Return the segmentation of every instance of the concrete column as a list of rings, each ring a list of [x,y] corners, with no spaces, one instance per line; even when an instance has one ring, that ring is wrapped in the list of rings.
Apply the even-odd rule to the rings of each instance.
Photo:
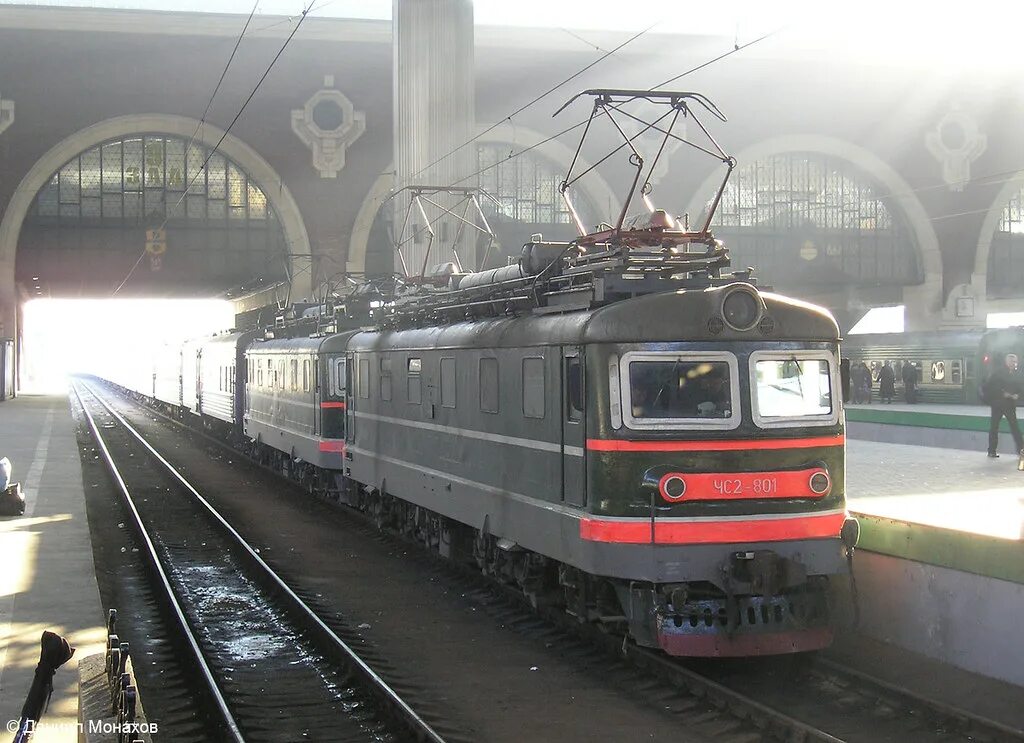
[[[435,165],[430,164],[467,142],[475,134],[474,53],[473,7],[471,0],[393,0],[394,102],[394,146],[397,188],[416,184],[477,186],[477,178],[467,179],[477,168],[476,146],[469,144]],[[427,260],[428,267],[453,260],[452,245],[458,226],[458,221],[446,217],[433,227],[437,235]],[[404,245],[403,252],[410,274],[419,274],[427,247],[427,236],[424,232],[420,241]],[[458,250],[465,268],[470,271],[476,265],[472,250],[474,235],[467,233]],[[401,231],[409,201],[405,196],[393,200],[396,240]],[[457,200],[439,195],[435,201],[451,206]],[[424,220],[417,212],[409,221],[423,228]],[[443,212],[427,210],[430,221]],[[401,270],[396,256],[396,270]]]

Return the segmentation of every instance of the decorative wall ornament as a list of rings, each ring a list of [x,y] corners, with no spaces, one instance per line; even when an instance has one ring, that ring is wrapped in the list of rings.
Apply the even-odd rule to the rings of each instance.
[[[0,94],[0,135],[14,122],[14,102],[11,100],[4,100]]]
[[[309,98],[302,109],[293,110],[291,119],[293,132],[312,150],[313,164],[323,178],[335,178],[338,172],[344,168],[346,149],[362,135],[366,127],[364,111],[355,111],[350,99],[334,87],[334,79],[332,74],[324,77],[324,87]]]
[[[928,150],[942,166],[943,179],[950,191],[959,192],[964,190],[970,180],[970,165],[987,149],[987,136],[981,133],[975,119],[969,113],[955,106],[941,118],[934,129],[926,134],[925,143]]]

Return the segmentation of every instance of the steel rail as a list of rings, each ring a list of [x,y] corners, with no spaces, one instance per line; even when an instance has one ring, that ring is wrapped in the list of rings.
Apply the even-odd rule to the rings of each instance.
[[[241,743],[245,740],[231,712],[213,673],[186,618],[183,610],[174,592],[157,552],[154,544],[145,528],[141,516],[104,440],[93,417],[82,398],[78,384],[73,384],[73,389],[110,473],[116,482],[132,515],[139,534],[145,545],[148,558],[157,574],[179,624],[195,657],[198,666],[228,731],[231,740]],[[87,387],[95,399],[103,404],[103,402],[93,390]]]
[[[914,705],[938,715],[1005,736],[1011,739],[1024,741],[1024,730],[990,719],[964,709],[922,695],[867,673],[827,658],[819,657],[814,660],[814,666],[819,666],[833,673],[900,698],[909,706]]]
[[[322,637],[343,654],[370,686],[375,695],[394,711],[408,730],[414,734],[417,740],[432,743],[445,743],[444,738],[438,733],[381,677],[346,643],[332,631],[308,605],[297,595],[209,502],[119,413],[97,394],[88,383],[81,382],[106,410],[149,451],[151,455],[173,475],[232,537],[240,548],[263,570],[266,576],[320,632]]]

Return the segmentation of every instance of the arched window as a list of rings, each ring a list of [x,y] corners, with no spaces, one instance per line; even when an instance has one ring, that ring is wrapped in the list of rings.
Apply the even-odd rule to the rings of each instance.
[[[283,226],[264,193],[238,164],[207,146],[179,136],[156,133],[127,135],[87,149],[60,167],[36,194],[19,238],[18,276],[43,276],[52,291],[93,291],[91,281],[110,291],[131,271],[127,292],[220,291],[232,287],[256,286],[286,278],[288,254]],[[150,257],[144,266],[134,269],[144,248]]]
[[[128,137],[105,143],[84,152],[61,168],[40,191],[34,202],[31,216],[39,221],[60,223],[86,221],[129,223],[150,223],[156,220],[172,222],[241,223],[255,227],[270,226],[278,221],[265,195],[239,166],[218,153],[211,155],[209,147],[177,137],[155,134]]]
[[[483,144],[478,147],[479,168],[483,170],[480,175],[480,187],[500,202],[500,207],[487,200],[482,205],[487,212],[498,215],[503,218],[529,224],[571,224],[571,218],[558,187],[564,175],[549,163],[529,153],[509,159],[510,146],[495,144]]]
[[[794,152],[774,155],[737,168],[726,189],[713,226],[716,235],[729,247],[735,267],[754,266],[756,275],[768,283],[855,284],[914,284],[923,280],[916,249],[908,229],[885,202],[875,185],[846,161],[819,154]]]
[[[1011,196],[1003,209],[992,241],[988,263],[987,293],[991,297],[1019,296],[1024,282],[1024,185]]]

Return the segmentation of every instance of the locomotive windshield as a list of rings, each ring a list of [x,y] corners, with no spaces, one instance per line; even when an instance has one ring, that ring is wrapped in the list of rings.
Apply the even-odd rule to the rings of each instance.
[[[788,420],[814,418],[831,419],[833,415],[832,368],[828,358],[811,358],[793,355],[751,359],[756,385],[754,392],[755,418],[770,424],[774,418]]]
[[[653,360],[629,361],[629,375],[631,414],[634,419],[729,419],[733,409],[730,367],[726,361],[678,358],[673,360]]]

